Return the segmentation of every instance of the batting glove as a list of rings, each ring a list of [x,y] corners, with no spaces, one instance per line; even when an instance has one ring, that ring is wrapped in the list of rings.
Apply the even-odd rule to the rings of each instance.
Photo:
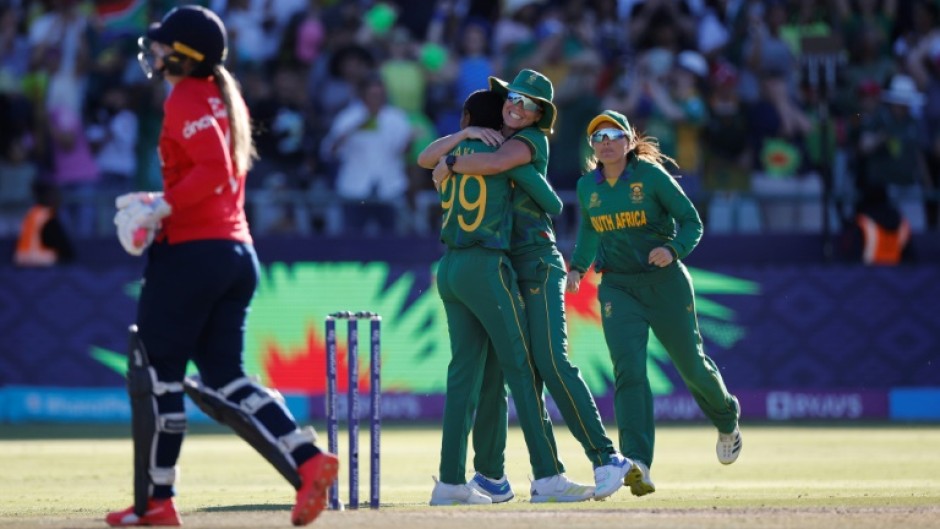
[[[172,209],[163,197],[162,193],[131,193],[119,196],[115,203],[118,210],[115,216],[114,221],[117,228],[117,236],[122,246],[130,255],[139,256],[152,242],[161,220],[170,214]]]

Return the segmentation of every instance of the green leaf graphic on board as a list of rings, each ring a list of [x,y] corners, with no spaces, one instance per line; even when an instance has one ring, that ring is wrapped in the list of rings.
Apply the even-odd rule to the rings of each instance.
[[[572,362],[580,368],[583,376],[593,393],[601,395],[609,391],[613,383],[613,372],[610,357],[601,325],[601,310],[597,298],[598,276],[590,271],[582,282],[581,291],[576,295],[566,294],[568,325],[569,352]],[[753,282],[698,269],[689,268],[696,291],[696,309],[699,319],[701,333],[708,343],[705,348],[717,346],[724,348],[730,347],[745,336],[747,330],[733,321],[736,315],[732,309],[704,296],[709,295],[755,295],[759,293],[759,285]],[[647,370],[653,394],[670,394],[676,389],[666,370],[675,370],[665,349],[651,331],[649,336]]]
[[[324,319],[328,314],[342,310],[378,312],[381,316],[382,372],[383,390],[438,393],[444,390],[443,378],[449,358],[449,348],[441,303],[435,290],[423,292],[405,306],[415,284],[413,275],[407,272],[389,283],[389,264],[382,262],[356,263],[275,263],[265,267],[259,288],[252,305],[246,337],[246,371],[262,374],[265,381],[279,388],[322,392],[324,383]],[[361,375],[367,365],[368,321],[359,321]],[[337,321],[337,339],[341,365],[345,365],[346,323]],[[345,382],[341,376],[340,390]]]
[[[445,392],[447,366],[450,360],[450,346],[445,314],[433,280],[424,291],[417,291],[414,273],[407,271],[393,278],[389,263],[381,262],[304,263],[274,263],[263,266],[261,279],[249,313],[245,344],[245,372],[283,391],[297,391],[315,394],[322,393],[325,381],[324,317],[328,314],[342,310],[378,312],[381,316],[382,381],[383,391],[437,394]],[[601,396],[612,387],[612,366],[601,326],[601,309],[597,301],[597,276],[589,272],[578,295],[566,295],[570,357],[594,393]],[[735,322],[736,313],[714,299],[720,296],[759,295],[759,285],[753,282],[698,269],[690,269],[696,291],[696,305],[701,331],[709,347],[730,348],[746,336],[746,329]],[[668,354],[652,334],[649,340],[648,372],[654,394],[670,394],[675,388],[667,372],[673,368]],[[126,365],[126,352],[115,352],[95,347],[89,352],[96,360],[123,376]],[[369,321],[360,321],[360,384],[364,391],[368,384],[368,363]],[[345,373],[347,328],[345,322],[336,321],[340,373]],[[133,298],[139,297],[139,283],[128,284],[125,294]],[[345,390],[346,378],[340,376],[340,391]],[[431,263],[432,279],[438,263]]]

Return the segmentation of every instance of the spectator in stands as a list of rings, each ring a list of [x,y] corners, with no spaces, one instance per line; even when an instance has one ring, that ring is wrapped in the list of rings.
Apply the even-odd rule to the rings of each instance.
[[[693,49],[696,44],[696,22],[692,14],[691,2],[684,0],[644,0],[632,2],[632,7],[627,17],[629,29],[628,33],[633,42],[633,47],[639,52],[652,49],[666,50],[674,54],[683,49]]]
[[[708,119],[707,105],[703,92],[709,73],[709,67],[704,57],[696,51],[684,50],[678,54],[670,79],[670,95],[674,106],[663,109],[674,123],[676,136],[674,150],[677,167],[676,174],[681,175],[680,183],[693,201],[697,203],[700,198],[702,157],[702,131]]]
[[[766,138],[783,141],[798,161],[811,159],[814,129],[811,108],[800,90],[801,36],[842,34],[850,60],[838,67],[840,92],[831,113],[834,132],[842,115],[854,119],[856,86],[867,79],[886,87],[897,71],[912,76],[925,97],[923,116],[928,129],[927,163],[940,168],[940,124],[930,83],[940,72],[938,6],[934,0],[832,0],[828,11],[808,0],[457,0],[388,1],[384,22],[373,17],[384,12],[371,3],[312,0],[235,0],[212,4],[224,7],[231,27],[233,70],[247,60],[257,71],[240,76],[250,105],[254,95],[272,91],[285,68],[307,78],[305,97],[297,110],[304,118],[303,179],[279,179],[276,183],[289,192],[318,181],[322,187],[338,169],[319,157],[321,143],[339,112],[356,98],[356,87],[370,71],[385,71],[393,104],[410,108],[422,99],[402,96],[401,84],[425,78],[423,112],[441,135],[456,131],[461,100],[491,75],[512,74],[523,66],[543,71],[559,90],[557,105],[565,107],[552,140],[554,145],[579,130],[577,114],[565,101],[566,80],[591,53],[603,59],[594,74],[600,106],[629,112],[636,127],[658,137],[685,170],[696,164],[683,161],[683,124],[664,121],[676,130],[672,138],[650,120],[658,104],[652,97],[627,102],[627,94],[639,95],[640,77],[660,77],[656,92],[672,93],[668,86],[681,51],[699,51],[710,65],[726,61],[737,66],[741,110],[752,118],[751,149],[756,163]],[[138,87],[127,64],[132,40],[114,23],[97,24],[93,13],[104,13],[97,3],[75,0],[0,2],[0,97],[15,114],[0,129],[0,153],[13,135],[24,140],[29,165],[50,176],[62,144],[53,145],[51,119],[63,119],[50,105],[71,107],[72,116],[95,117],[105,87],[124,85],[132,91],[138,123],[136,186],[155,189],[160,185],[159,161],[154,154],[164,98],[161,86]],[[423,66],[423,76],[388,73],[401,67],[399,60],[386,61],[388,39],[399,42],[395,27],[408,28],[412,39],[406,58]],[[76,217],[73,203],[101,201],[103,185],[63,185],[63,215]],[[424,37],[435,46],[440,70],[430,67],[419,41]],[[933,227],[940,213],[927,190],[927,225]],[[95,233],[90,207],[75,234]],[[843,154],[853,159],[854,143],[837,152],[835,178],[845,182],[838,169]],[[570,168],[562,154],[552,158],[553,172],[560,164]],[[851,217],[851,199],[843,200],[842,217]],[[406,173],[417,170],[411,158],[405,161]],[[152,7],[159,12],[173,3],[159,2]],[[249,178],[249,186],[261,185],[261,179]],[[590,103],[590,95],[571,104]],[[421,119],[412,128],[428,127]],[[421,134],[412,145],[419,149]]]
[[[117,195],[129,192],[133,187],[137,167],[136,150],[139,124],[136,113],[131,110],[128,88],[121,85],[112,85],[105,89],[95,125],[88,128],[87,133],[91,145],[94,151],[97,164],[101,172],[99,190]]]
[[[732,44],[732,37],[731,30],[725,23],[725,18],[734,11],[728,8],[728,0],[714,0],[706,3],[698,18],[697,29],[697,50],[706,57],[710,64],[723,59],[727,61],[728,49]]]
[[[598,79],[602,66],[598,53],[591,49],[585,49],[569,60],[569,70],[563,82],[558,85],[553,101],[558,109],[557,131],[550,137],[551,155],[549,159],[549,172],[554,186],[558,189],[573,190],[578,179],[584,171],[583,162],[590,151],[590,147],[582,132],[589,122],[601,109],[601,101],[597,89]],[[570,209],[561,213],[571,220],[575,220]]]
[[[37,167],[28,157],[34,149],[33,130],[35,118],[29,99],[23,93],[23,81],[28,70],[29,48],[25,37],[20,33],[16,7],[0,4],[0,125],[0,193],[0,237],[15,235],[24,211],[31,203],[30,184],[34,179]]]
[[[593,11],[591,15],[594,20],[594,27],[596,47],[605,64],[611,61],[619,60],[631,50],[629,35],[623,28],[623,18],[618,15],[618,0],[595,0],[590,3]]]
[[[849,168],[856,181],[853,185],[856,193],[860,191],[862,183],[869,182],[869,154],[873,141],[870,135],[866,142],[867,148],[861,148],[861,138],[863,131],[872,130],[877,122],[877,117],[881,111],[881,103],[882,85],[872,80],[866,80],[853,87],[851,99],[855,100],[856,111],[847,122]]]
[[[17,233],[24,210],[28,208],[31,201],[30,187],[37,175],[37,166],[28,158],[29,150],[26,137],[17,136],[8,141],[0,142],[0,146],[4,146],[4,151],[0,151],[0,238]],[[0,97],[0,123],[6,123],[2,110],[3,102]]]
[[[912,249],[910,244],[911,230],[910,223],[892,203],[889,198],[886,189],[883,185],[871,185],[863,188],[857,205],[854,223],[849,224],[843,236],[842,247],[844,254],[853,261],[860,261],[868,265],[896,265],[911,259]]]
[[[307,85],[308,98],[317,116],[316,131],[319,137],[326,133],[340,111],[352,103],[356,98],[357,90],[362,81],[375,70],[376,60],[368,49],[358,44],[348,44],[335,49],[320,59],[319,63],[323,68],[315,66],[312,70]]]
[[[321,6],[322,0],[308,0],[306,8],[294,15],[288,23],[287,29],[282,46],[281,54],[288,59],[286,63],[294,67],[301,66],[310,67],[319,57],[326,40],[326,29],[323,24]]]
[[[30,25],[28,37],[33,60],[42,60],[49,52],[53,52],[59,59],[51,72],[51,83],[62,81],[79,84],[77,96],[79,103],[84,95],[81,84],[90,58],[88,32],[91,28],[89,19],[80,1],[74,0],[60,0],[50,3],[53,8],[34,19]]]
[[[307,121],[312,117],[306,112],[303,86],[303,79],[300,72],[287,68],[279,68],[268,81],[262,80],[261,87],[262,92],[250,104],[251,115],[259,129],[257,144],[260,159],[257,167],[265,172],[257,174],[257,179],[262,180],[270,174],[283,174],[293,187],[299,187],[300,182],[295,181],[294,173],[306,156],[304,151],[309,133]],[[263,186],[263,181],[255,183]]]
[[[270,10],[261,5],[261,10],[252,10],[250,0],[232,0],[228,3],[224,18],[229,34],[231,52],[231,61],[236,72],[258,69],[270,56],[272,52],[271,44],[277,36],[271,33],[275,26],[274,20]],[[270,4],[268,1],[260,4]]]
[[[436,111],[435,122],[439,137],[458,131],[462,112],[461,103],[473,92],[487,87],[487,79],[496,72],[496,61],[489,48],[489,26],[485,20],[475,18],[466,21],[460,30],[455,52],[456,57],[446,65],[441,75],[444,86],[438,87],[431,102]]]
[[[404,110],[413,129],[412,141],[405,160],[405,166],[409,181],[407,201],[412,207],[416,201],[415,191],[420,188],[429,189],[427,175],[416,163],[422,149],[438,136],[433,123],[426,113],[426,109],[434,110],[427,106],[428,90],[434,70],[438,65],[427,66],[425,61],[418,60],[419,48],[406,26],[394,26],[385,39],[388,55],[378,69],[388,95],[389,105]]]
[[[505,57],[502,69],[504,73],[513,72],[523,68],[538,69],[555,84],[563,83],[570,67],[568,60],[590,45],[589,41],[593,38],[593,26],[588,24],[583,12],[570,13],[558,6],[547,6],[541,12],[533,35],[527,40],[519,42]]]
[[[404,111],[388,104],[385,86],[377,73],[362,80],[358,87],[358,99],[345,108],[337,115],[329,132],[321,144],[321,157],[337,161],[335,190],[339,198],[343,200],[343,222],[346,229],[357,231],[367,230],[372,234],[379,230],[405,229],[398,216],[406,212],[404,198],[409,185],[405,167],[405,160],[413,134],[407,115]]]
[[[869,25],[863,25],[846,34],[845,38],[852,34],[852,40],[845,40],[851,59],[847,65],[841,70],[841,81],[836,88],[837,108],[843,114],[850,115],[859,111],[857,100],[854,96],[856,90],[862,83],[871,82],[879,86],[886,86],[897,67],[891,55],[882,52],[883,46],[881,33],[877,27]]]
[[[387,39],[387,55],[379,68],[382,79],[387,91],[390,104],[401,109],[410,114],[424,112],[427,82],[424,69],[416,59],[416,47],[408,29],[403,27],[395,27],[390,32]]]
[[[252,196],[250,211],[253,230],[260,234],[302,232],[307,226],[299,226],[298,203],[288,199],[292,193],[309,187],[311,174],[304,170],[308,160],[312,117],[306,108],[303,78],[299,71],[283,66],[274,73],[273,82],[267,83],[261,78],[256,86],[260,91],[249,105],[252,118],[258,130],[256,143],[260,158],[249,175],[251,186],[259,188]]]
[[[51,95],[52,106],[50,106],[47,125],[51,142],[52,168],[51,179],[62,191],[65,204],[61,214],[77,236],[90,237],[96,235],[96,208],[94,203],[100,175],[99,170],[86,135],[81,115],[75,105],[68,102],[70,98],[62,93]]]
[[[746,196],[751,187],[752,153],[749,140],[750,129],[738,95],[738,71],[726,61],[717,65],[711,77],[711,93],[708,105],[708,120],[704,128],[703,189],[709,205],[704,210],[704,224],[716,231],[752,231],[760,228],[752,221],[759,217],[756,213],[756,204]]]
[[[923,106],[923,95],[918,91],[915,83],[911,77],[899,74],[893,77],[889,88],[881,94],[882,105],[873,114],[861,116],[856,134],[854,147],[858,150],[858,174],[864,179],[856,183],[859,189],[871,186],[886,186],[890,196],[911,224],[915,232],[923,229],[925,224],[923,197],[930,184],[922,149],[926,141],[921,122],[912,111]]]
[[[930,40],[940,35],[940,8],[934,0],[915,0],[899,4],[899,8],[905,8],[909,17],[899,16],[893,32],[897,37],[893,45],[893,51],[899,57],[903,57],[919,46],[922,42]]]
[[[539,12],[546,0],[507,0],[501,4],[503,5],[501,16],[497,18],[494,28],[493,41],[494,54],[498,57],[506,57],[518,46],[534,38]],[[504,71],[507,68],[499,68]]]
[[[231,59],[237,72],[246,69],[266,69],[275,63],[289,20],[305,7],[305,0],[254,1],[247,0],[230,0],[225,17],[225,22],[229,30],[233,53]]]
[[[58,190],[51,183],[35,180],[32,187],[35,203],[27,212],[23,219],[20,234],[15,250],[13,262],[18,266],[49,266],[59,263],[68,263],[74,259],[74,248],[57,214],[59,199]]]
[[[925,94],[922,115],[926,128],[927,140],[925,155],[930,180],[925,205],[927,226],[934,231],[940,224],[940,175],[940,35],[935,35],[931,38],[925,39],[907,56],[906,62],[907,70],[915,81],[919,90]]]
[[[27,71],[29,62],[29,45],[24,35],[20,33],[19,28],[20,24],[17,15],[16,7],[4,3],[0,8],[0,83],[6,86],[18,84]]]
[[[896,1],[863,0],[859,1],[849,0],[835,0],[834,4],[839,16],[843,42],[850,44],[865,41],[877,43],[877,55],[884,57],[890,57],[891,51],[891,40],[896,22],[898,5]],[[852,63],[857,59],[853,58]]]
[[[800,58],[803,53],[803,38],[810,37],[827,37],[834,33],[832,19],[836,18],[835,12],[817,0],[787,0],[783,5],[788,14],[787,21],[780,27],[780,37],[787,45],[795,57]]]
[[[741,81],[745,99],[749,102],[763,99],[772,105],[780,124],[780,132],[783,137],[791,138],[807,132],[811,126],[810,122],[796,102],[797,79],[799,71],[798,59],[783,37],[781,32],[788,16],[786,3],[781,0],[771,0],[767,3],[766,12],[762,9],[751,8],[748,32],[749,36],[744,46],[744,56],[746,67],[742,72]],[[758,7],[764,4],[751,4]]]
[[[615,107],[636,118],[637,126],[658,139],[661,150],[669,159],[677,159],[679,163],[666,168],[673,172],[688,169],[690,175],[698,175],[701,154],[699,140],[699,132],[707,117],[705,103],[699,91],[698,84],[708,73],[708,66],[703,57],[696,52],[686,50],[674,56],[660,49],[643,55],[637,68],[635,80],[622,106]]]

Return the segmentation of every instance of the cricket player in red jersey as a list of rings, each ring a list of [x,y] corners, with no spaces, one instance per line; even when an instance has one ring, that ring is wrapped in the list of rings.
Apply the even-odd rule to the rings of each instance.
[[[149,76],[158,73],[173,87],[164,105],[165,116],[159,142],[164,193],[132,193],[118,198],[115,221],[120,242],[132,255],[148,254],[136,323],[132,328],[127,383],[131,402],[135,459],[134,506],[106,515],[110,526],[182,525],[173,500],[178,458],[186,427],[184,392],[209,416],[231,427],[277,469],[297,489],[292,524],[307,525],[326,507],[326,492],[338,474],[338,458],[316,447],[313,428],[299,428],[279,394],[245,375],[243,368],[244,332],[247,313],[258,282],[259,267],[244,211],[246,174],[256,156],[247,108],[235,80],[223,65],[226,52],[226,31],[217,14],[198,6],[181,6],[171,11],[141,39],[141,65]],[[185,377],[189,360],[199,369],[199,376]]]

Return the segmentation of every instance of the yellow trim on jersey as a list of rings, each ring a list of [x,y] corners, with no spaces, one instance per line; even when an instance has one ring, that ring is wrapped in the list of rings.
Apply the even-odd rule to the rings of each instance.
[[[577,417],[578,421],[586,440],[590,443],[592,450],[597,451],[597,447],[593,445],[593,443],[584,423],[577,405],[562,377],[558,369],[554,352],[553,345],[551,325],[546,325],[546,329],[550,356],[556,377],[562,386]],[[551,272],[551,267],[546,269],[545,279],[542,284],[541,293],[544,303],[546,318],[550,320],[547,293],[547,285]],[[606,462],[598,460],[598,464],[602,465]]]
[[[536,155],[538,151],[537,147],[531,139],[523,135],[515,135],[508,139],[515,139],[526,143],[531,152],[531,159],[529,163],[534,163]]]

